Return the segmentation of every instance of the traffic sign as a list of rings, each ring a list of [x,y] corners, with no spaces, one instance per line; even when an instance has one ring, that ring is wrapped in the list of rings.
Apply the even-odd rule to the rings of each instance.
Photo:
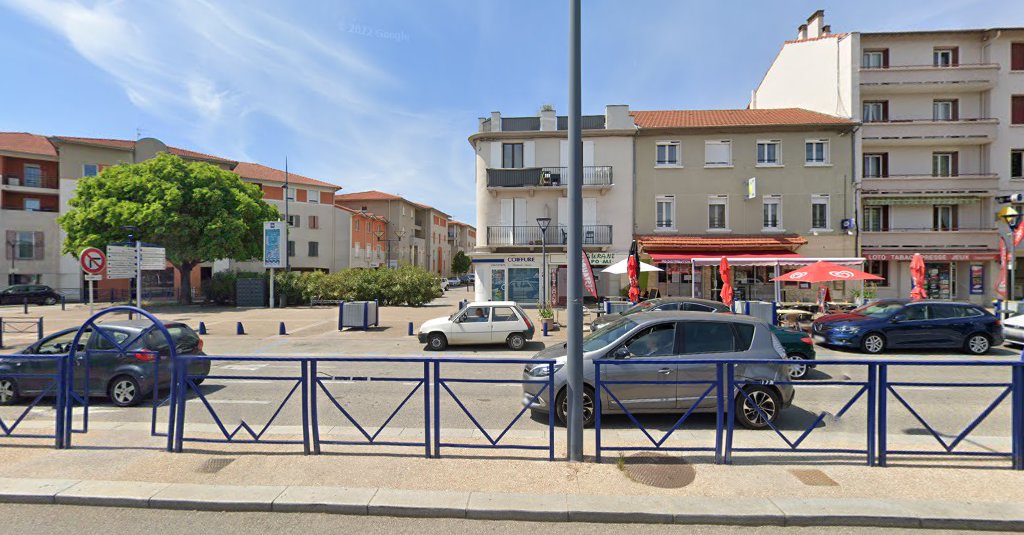
[[[99,248],[89,247],[80,252],[80,264],[82,268],[87,274],[96,275],[102,272],[106,266],[106,256]]]
[[[126,279],[135,278],[139,269],[136,248],[131,246],[123,246],[107,245],[107,278],[114,279]],[[145,271],[160,270],[166,269],[166,255],[164,247],[143,246],[138,249],[141,254],[141,270]]]
[[[87,281],[98,281],[103,279],[102,275],[85,275],[84,278]]]

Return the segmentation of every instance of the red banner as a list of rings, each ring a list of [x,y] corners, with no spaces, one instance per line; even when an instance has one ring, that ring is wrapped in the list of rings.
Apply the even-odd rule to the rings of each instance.
[[[584,250],[582,253],[582,269],[583,283],[584,287],[594,298],[598,298],[598,295],[596,287],[596,283],[592,267],[588,256]]]
[[[1007,295],[1007,250],[1004,240],[1000,239],[999,242],[1000,271],[995,289],[998,299],[1006,299]]]
[[[1020,245],[1023,240],[1024,242],[1024,221],[1023,223],[1018,224],[1013,234],[1013,243],[1015,247]]]

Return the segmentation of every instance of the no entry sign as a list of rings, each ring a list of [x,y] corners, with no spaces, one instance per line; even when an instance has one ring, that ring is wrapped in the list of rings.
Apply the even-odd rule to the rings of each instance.
[[[106,268],[106,255],[99,248],[87,248],[80,252],[80,264],[84,272],[94,275],[99,274]]]

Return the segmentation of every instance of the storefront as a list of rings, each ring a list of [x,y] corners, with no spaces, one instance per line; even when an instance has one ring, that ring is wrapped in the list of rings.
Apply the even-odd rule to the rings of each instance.
[[[998,252],[973,252],[971,253],[948,253],[922,254],[925,264],[925,288],[930,299],[967,301],[983,305],[994,298],[994,287],[999,273]],[[877,285],[876,296],[881,298],[908,297],[912,286],[910,271],[910,263],[913,258],[913,253],[900,253],[868,251],[864,255],[868,263],[868,271],[886,277],[886,281]]]
[[[566,302],[567,274],[566,254],[561,252],[548,254],[547,263],[548,274],[546,285],[542,276],[543,258],[541,254],[473,255],[473,267],[476,278],[476,288],[475,299],[479,301],[496,301],[509,300],[525,304],[539,304],[545,301],[557,307],[564,307]],[[620,294],[623,276],[604,273],[600,270],[625,258],[626,253],[588,253],[594,273],[599,299]],[[586,295],[587,301],[593,300],[592,296]]]

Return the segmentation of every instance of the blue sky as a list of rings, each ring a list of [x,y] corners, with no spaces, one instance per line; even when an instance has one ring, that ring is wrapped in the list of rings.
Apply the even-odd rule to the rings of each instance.
[[[475,220],[473,152],[465,139],[477,129],[477,118],[497,109],[506,116],[533,115],[547,102],[566,112],[567,2],[563,0],[308,0],[300,2],[169,0],[93,1],[49,0],[0,0],[0,44],[6,75],[0,87],[0,130],[92,137],[134,138],[138,132],[186,148],[282,168],[286,154],[293,171],[341,185],[344,192],[378,188],[433,205],[471,224]],[[841,1],[685,0],[583,0],[583,113],[602,113],[605,104],[629,104],[632,109],[742,108],[781,45],[813,10],[823,8],[834,32],[906,29],[1024,26],[1024,12],[1018,0]]]

